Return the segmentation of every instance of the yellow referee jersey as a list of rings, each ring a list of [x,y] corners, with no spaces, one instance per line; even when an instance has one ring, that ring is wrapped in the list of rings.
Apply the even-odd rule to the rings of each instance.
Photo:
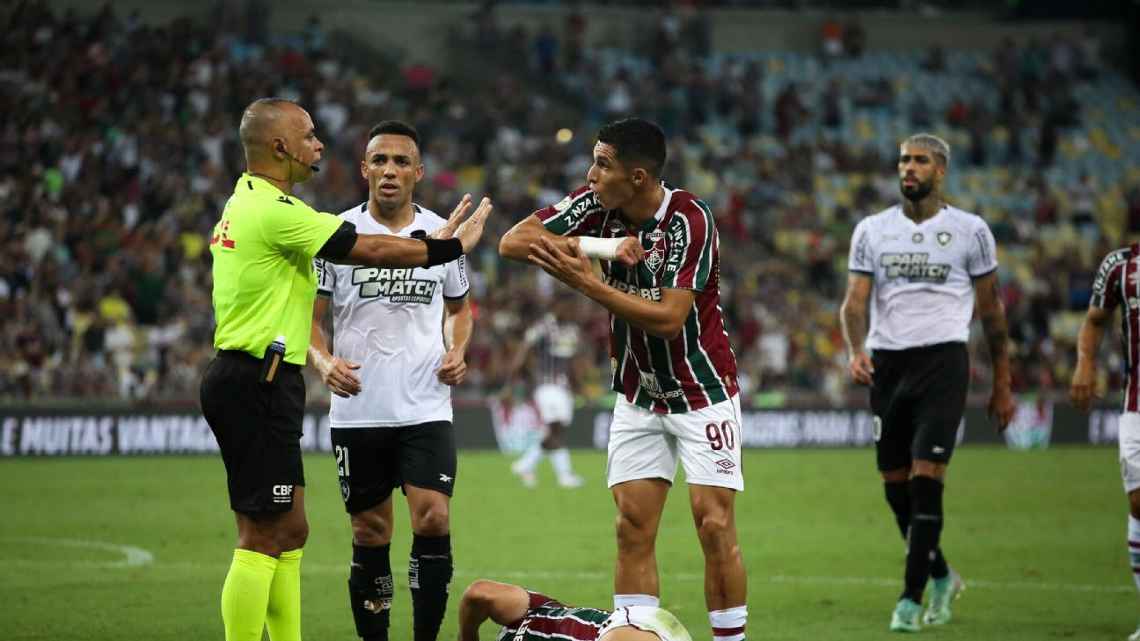
[[[216,349],[241,350],[261,359],[269,345],[279,334],[286,338],[286,362],[304,366],[310,337],[312,311],[316,290],[316,278],[312,259],[343,222],[335,216],[316,211],[295,196],[287,195],[264,179],[243,172],[210,237],[210,249],[213,259],[213,304],[216,322],[214,345]]]

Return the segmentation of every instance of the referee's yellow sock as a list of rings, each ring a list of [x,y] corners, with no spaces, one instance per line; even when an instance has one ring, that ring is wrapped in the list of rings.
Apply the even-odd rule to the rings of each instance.
[[[278,559],[250,550],[236,549],[222,590],[221,605],[226,641],[261,641],[272,584],[279,564]]]
[[[301,641],[301,589],[300,570],[302,550],[297,549],[284,552],[280,555],[269,592],[266,621],[271,641]]]

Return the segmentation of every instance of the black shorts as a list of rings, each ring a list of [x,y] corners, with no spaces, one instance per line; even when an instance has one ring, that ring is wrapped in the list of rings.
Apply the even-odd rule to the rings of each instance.
[[[874,372],[870,395],[878,469],[884,471],[908,468],[915,459],[945,463],[950,460],[964,411],[969,381],[969,358],[965,345],[959,341],[903,350],[874,350],[872,357]]]
[[[409,426],[362,428],[331,428],[331,436],[342,496],[347,513],[354,514],[373,508],[388,499],[394,489],[405,484],[438,491],[448,496],[452,495],[457,469],[457,458],[452,422],[436,421]]]
[[[218,442],[226,471],[231,506],[234,511],[246,514],[287,512],[292,509],[294,488],[305,484],[300,444],[305,404],[305,387],[299,366],[285,363],[279,368],[273,383],[259,383],[262,361],[243,352],[223,351],[207,367],[200,386],[200,401],[203,414]]]

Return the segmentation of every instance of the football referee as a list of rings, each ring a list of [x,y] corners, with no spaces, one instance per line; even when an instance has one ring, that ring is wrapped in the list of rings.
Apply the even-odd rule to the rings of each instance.
[[[988,343],[993,369],[993,387],[988,409],[1002,431],[1010,421],[1015,407],[1011,392],[1006,318],[998,293],[996,244],[984,219],[946,204],[942,190],[951,152],[946,142],[930,134],[917,134],[901,143],[898,167],[902,203],[859,221],[852,237],[847,290],[840,315],[850,357],[849,370],[856,383],[869,385],[877,461],[887,500],[907,544],[905,587],[892,616],[890,630],[911,632],[919,630],[925,584],[933,576],[931,602],[922,621],[933,626],[950,620],[950,603],[963,587],[960,577],[949,568],[939,544],[943,521],[944,479],[965,407],[969,378],[967,342],[975,304]],[[868,300],[873,304],[868,332]]]
[[[312,260],[316,255],[329,261],[387,267],[412,267],[445,264],[470,251],[480,238],[492,205],[486,197],[465,222],[472,200],[466,195],[434,239],[417,239],[357,234],[354,226],[332,215],[315,211],[291,193],[294,185],[308,180],[317,170],[323,148],[308,112],[292,101],[264,97],[247,106],[239,126],[248,170],[240,176],[211,237],[216,358],[208,365],[200,386],[201,409],[218,442],[226,470],[230,503],[237,519],[238,543],[222,591],[221,605],[226,641],[259,641],[266,626],[273,641],[300,641],[300,560],[309,529],[304,510],[304,481],[300,444],[306,393],[300,370],[306,360],[316,285]]]

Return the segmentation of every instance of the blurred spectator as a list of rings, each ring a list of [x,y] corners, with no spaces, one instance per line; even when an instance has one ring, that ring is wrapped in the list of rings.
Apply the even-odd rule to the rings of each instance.
[[[825,60],[832,59],[836,59],[843,55],[844,51],[844,38],[843,27],[839,21],[833,18],[828,18],[822,25],[820,33],[821,39],[821,50]]]
[[[945,51],[941,45],[935,44],[929,48],[920,66],[923,70],[933,73],[941,73],[945,71],[947,67]]]
[[[534,54],[538,69],[543,74],[552,74],[556,71],[558,55],[558,42],[550,25],[544,25],[541,29],[535,40],[534,47]]]
[[[795,84],[789,82],[777,98],[775,104],[776,133],[783,140],[788,140],[797,126],[807,117],[809,113],[801,100]]]
[[[866,34],[864,28],[857,18],[853,17],[843,28],[843,49],[845,54],[849,57],[854,58],[858,58],[862,56],[866,46]]]

